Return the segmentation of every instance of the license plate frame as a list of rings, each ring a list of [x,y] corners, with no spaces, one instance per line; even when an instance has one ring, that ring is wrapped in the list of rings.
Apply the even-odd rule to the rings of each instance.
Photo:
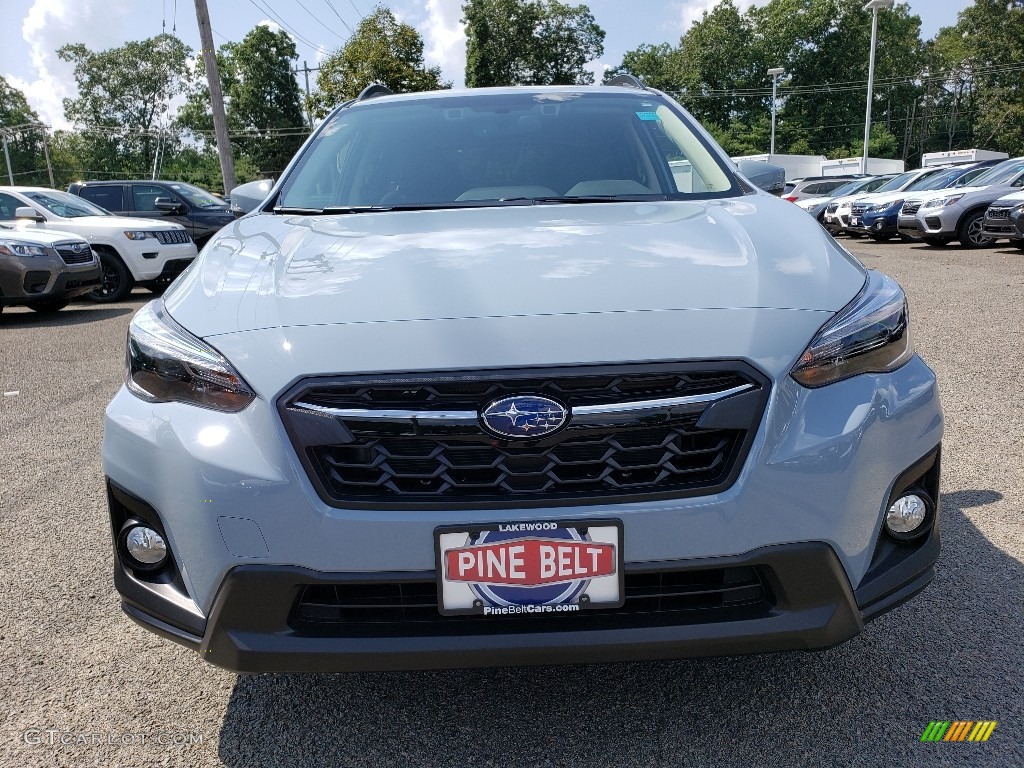
[[[623,522],[617,519],[583,520],[527,521],[450,525],[434,528],[434,545],[438,611],[445,616],[471,615],[503,618],[536,615],[564,615],[591,610],[623,607],[625,600],[623,534]],[[521,547],[531,550],[517,553],[528,560],[519,566],[540,579],[552,566],[549,549],[557,550],[555,572],[542,584],[495,582],[486,577],[476,582],[474,568],[490,568],[495,579],[502,573],[498,565],[502,549],[506,551],[505,575],[512,579],[514,554],[511,549]],[[461,575],[447,572],[457,557],[471,555],[478,559]],[[580,567],[599,575],[581,575],[570,579],[559,567],[566,565],[566,556],[575,575]],[[485,565],[479,561],[487,555],[486,548],[498,553]]]

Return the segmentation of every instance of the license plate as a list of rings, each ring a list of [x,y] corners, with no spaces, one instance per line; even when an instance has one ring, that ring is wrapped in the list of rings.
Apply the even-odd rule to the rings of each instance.
[[[442,615],[480,615],[498,617],[572,613],[588,609],[621,607],[624,601],[622,523],[617,520],[560,522],[539,521],[439,528],[435,530],[435,554],[439,609]]]
[[[861,222],[860,218],[858,217],[851,217],[850,222],[851,222],[851,226],[860,226]]]

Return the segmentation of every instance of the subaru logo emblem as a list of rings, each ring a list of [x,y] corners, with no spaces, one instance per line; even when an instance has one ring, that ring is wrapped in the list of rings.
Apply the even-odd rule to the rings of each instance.
[[[481,413],[482,423],[492,433],[501,437],[517,439],[536,439],[550,434],[562,428],[566,423],[569,415],[567,409],[558,402],[544,397],[534,396],[515,396],[498,400],[488,405]]]
[[[71,247],[74,252],[79,253],[83,251],[85,247],[83,244],[78,243],[74,243]]]

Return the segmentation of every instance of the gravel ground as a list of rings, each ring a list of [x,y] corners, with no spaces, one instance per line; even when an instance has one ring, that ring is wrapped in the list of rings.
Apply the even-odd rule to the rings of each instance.
[[[132,312],[149,298],[140,290],[126,303],[102,307],[79,303],[49,319],[12,307],[0,319],[0,590],[0,766],[172,765],[177,766],[559,766],[1024,765],[1022,595],[1024,591],[1024,412],[1019,403],[1024,387],[1024,254],[1006,247],[978,252],[847,240],[862,260],[899,278],[911,298],[917,347],[939,374],[947,420],[943,465],[944,546],[935,583],[913,601],[869,625],[862,635],[830,652],[604,666],[387,674],[237,677],[201,662],[197,655],[139,629],[122,615],[110,582],[111,558],[99,454],[103,408],[120,383],[125,330]],[[919,735],[932,719],[999,720],[988,744],[920,744]]]

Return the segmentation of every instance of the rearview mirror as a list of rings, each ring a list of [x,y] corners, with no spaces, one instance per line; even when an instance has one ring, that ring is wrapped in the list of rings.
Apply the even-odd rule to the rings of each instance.
[[[785,169],[778,165],[771,163],[748,159],[742,159],[737,162],[738,171],[755,185],[765,191],[777,196],[781,196],[785,187]]]
[[[257,208],[268,196],[273,186],[273,180],[266,179],[255,181],[240,185],[230,191],[230,204],[232,212],[238,217],[246,214]]]
[[[155,209],[168,213],[183,213],[184,206],[180,203],[170,198],[162,197],[157,197],[154,202]]]
[[[37,211],[33,208],[28,206],[22,206],[15,209],[15,219],[26,219],[38,222],[45,222],[46,220],[45,216]]]

